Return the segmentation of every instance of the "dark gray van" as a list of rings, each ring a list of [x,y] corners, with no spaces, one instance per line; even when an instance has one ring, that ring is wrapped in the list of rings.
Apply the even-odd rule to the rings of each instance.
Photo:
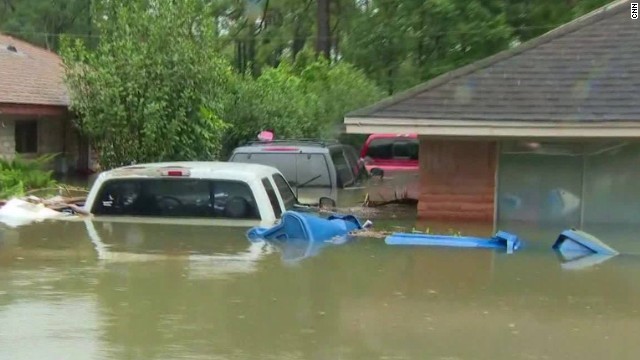
[[[229,159],[230,162],[250,163],[267,165],[277,168],[285,177],[296,193],[300,202],[307,203],[317,202],[319,197],[329,197],[337,201],[338,189],[359,188],[362,180],[368,178],[368,173],[360,161],[356,150],[351,146],[332,141],[312,140],[300,139],[302,140],[287,140],[255,141],[239,147],[234,150]]]

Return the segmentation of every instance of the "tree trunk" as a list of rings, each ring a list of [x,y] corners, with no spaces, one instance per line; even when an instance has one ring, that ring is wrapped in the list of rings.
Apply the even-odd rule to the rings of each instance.
[[[330,59],[331,52],[330,23],[330,0],[317,0],[317,35],[316,52],[323,55],[326,59]]]
[[[292,58],[295,59],[300,51],[304,48],[306,40],[306,36],[303,32],[303,19],[296,18],[294,28],[293,39],[291,47],[292,54]]]

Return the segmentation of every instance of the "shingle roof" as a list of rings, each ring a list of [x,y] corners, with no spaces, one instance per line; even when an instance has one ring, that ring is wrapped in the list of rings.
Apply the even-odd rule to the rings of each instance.
[[[617,1],[519,46],[441,76],[408,91],[347,115],[348,119],[368,118],[445,120],[522,121],[640,121],[640,20],[633,20],[630,16],[630,1]]]
[[[54,53],[6,35],[0,34],[0,103],[66,106],[69,102],[66,89],[63,83],[63,69],[61,59]],[[7,48],[12,45],[17,51],[13,52]]]

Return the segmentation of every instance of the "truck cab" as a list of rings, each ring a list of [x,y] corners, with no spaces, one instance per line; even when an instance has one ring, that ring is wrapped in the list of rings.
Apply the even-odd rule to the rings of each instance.
[[[274,224],[284,211],[304,206],[300,204],[285,178],[277,169],[266,165],[217,162],[169,162],[132,165],[102,172],[93,185],[84,204],[84,210],[88,212],[97,220],[120,222],[203,224],[227,226],[268,226]]]

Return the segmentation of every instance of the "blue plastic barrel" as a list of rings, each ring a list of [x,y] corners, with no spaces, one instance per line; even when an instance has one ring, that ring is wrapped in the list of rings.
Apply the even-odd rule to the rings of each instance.
[[[281,221],[276,225],[270,228],[258,227],[251,228],[247,233],[247,238],[251,241],[285,241],[293,239],[298,240],[304,240],[314,242],[319,242],[347,236],[349,232],[363,228],[360,222],[356,217],[349,215],[335,215],[325,218],[315,214],[292,211],[288,211],[282,214]]]

